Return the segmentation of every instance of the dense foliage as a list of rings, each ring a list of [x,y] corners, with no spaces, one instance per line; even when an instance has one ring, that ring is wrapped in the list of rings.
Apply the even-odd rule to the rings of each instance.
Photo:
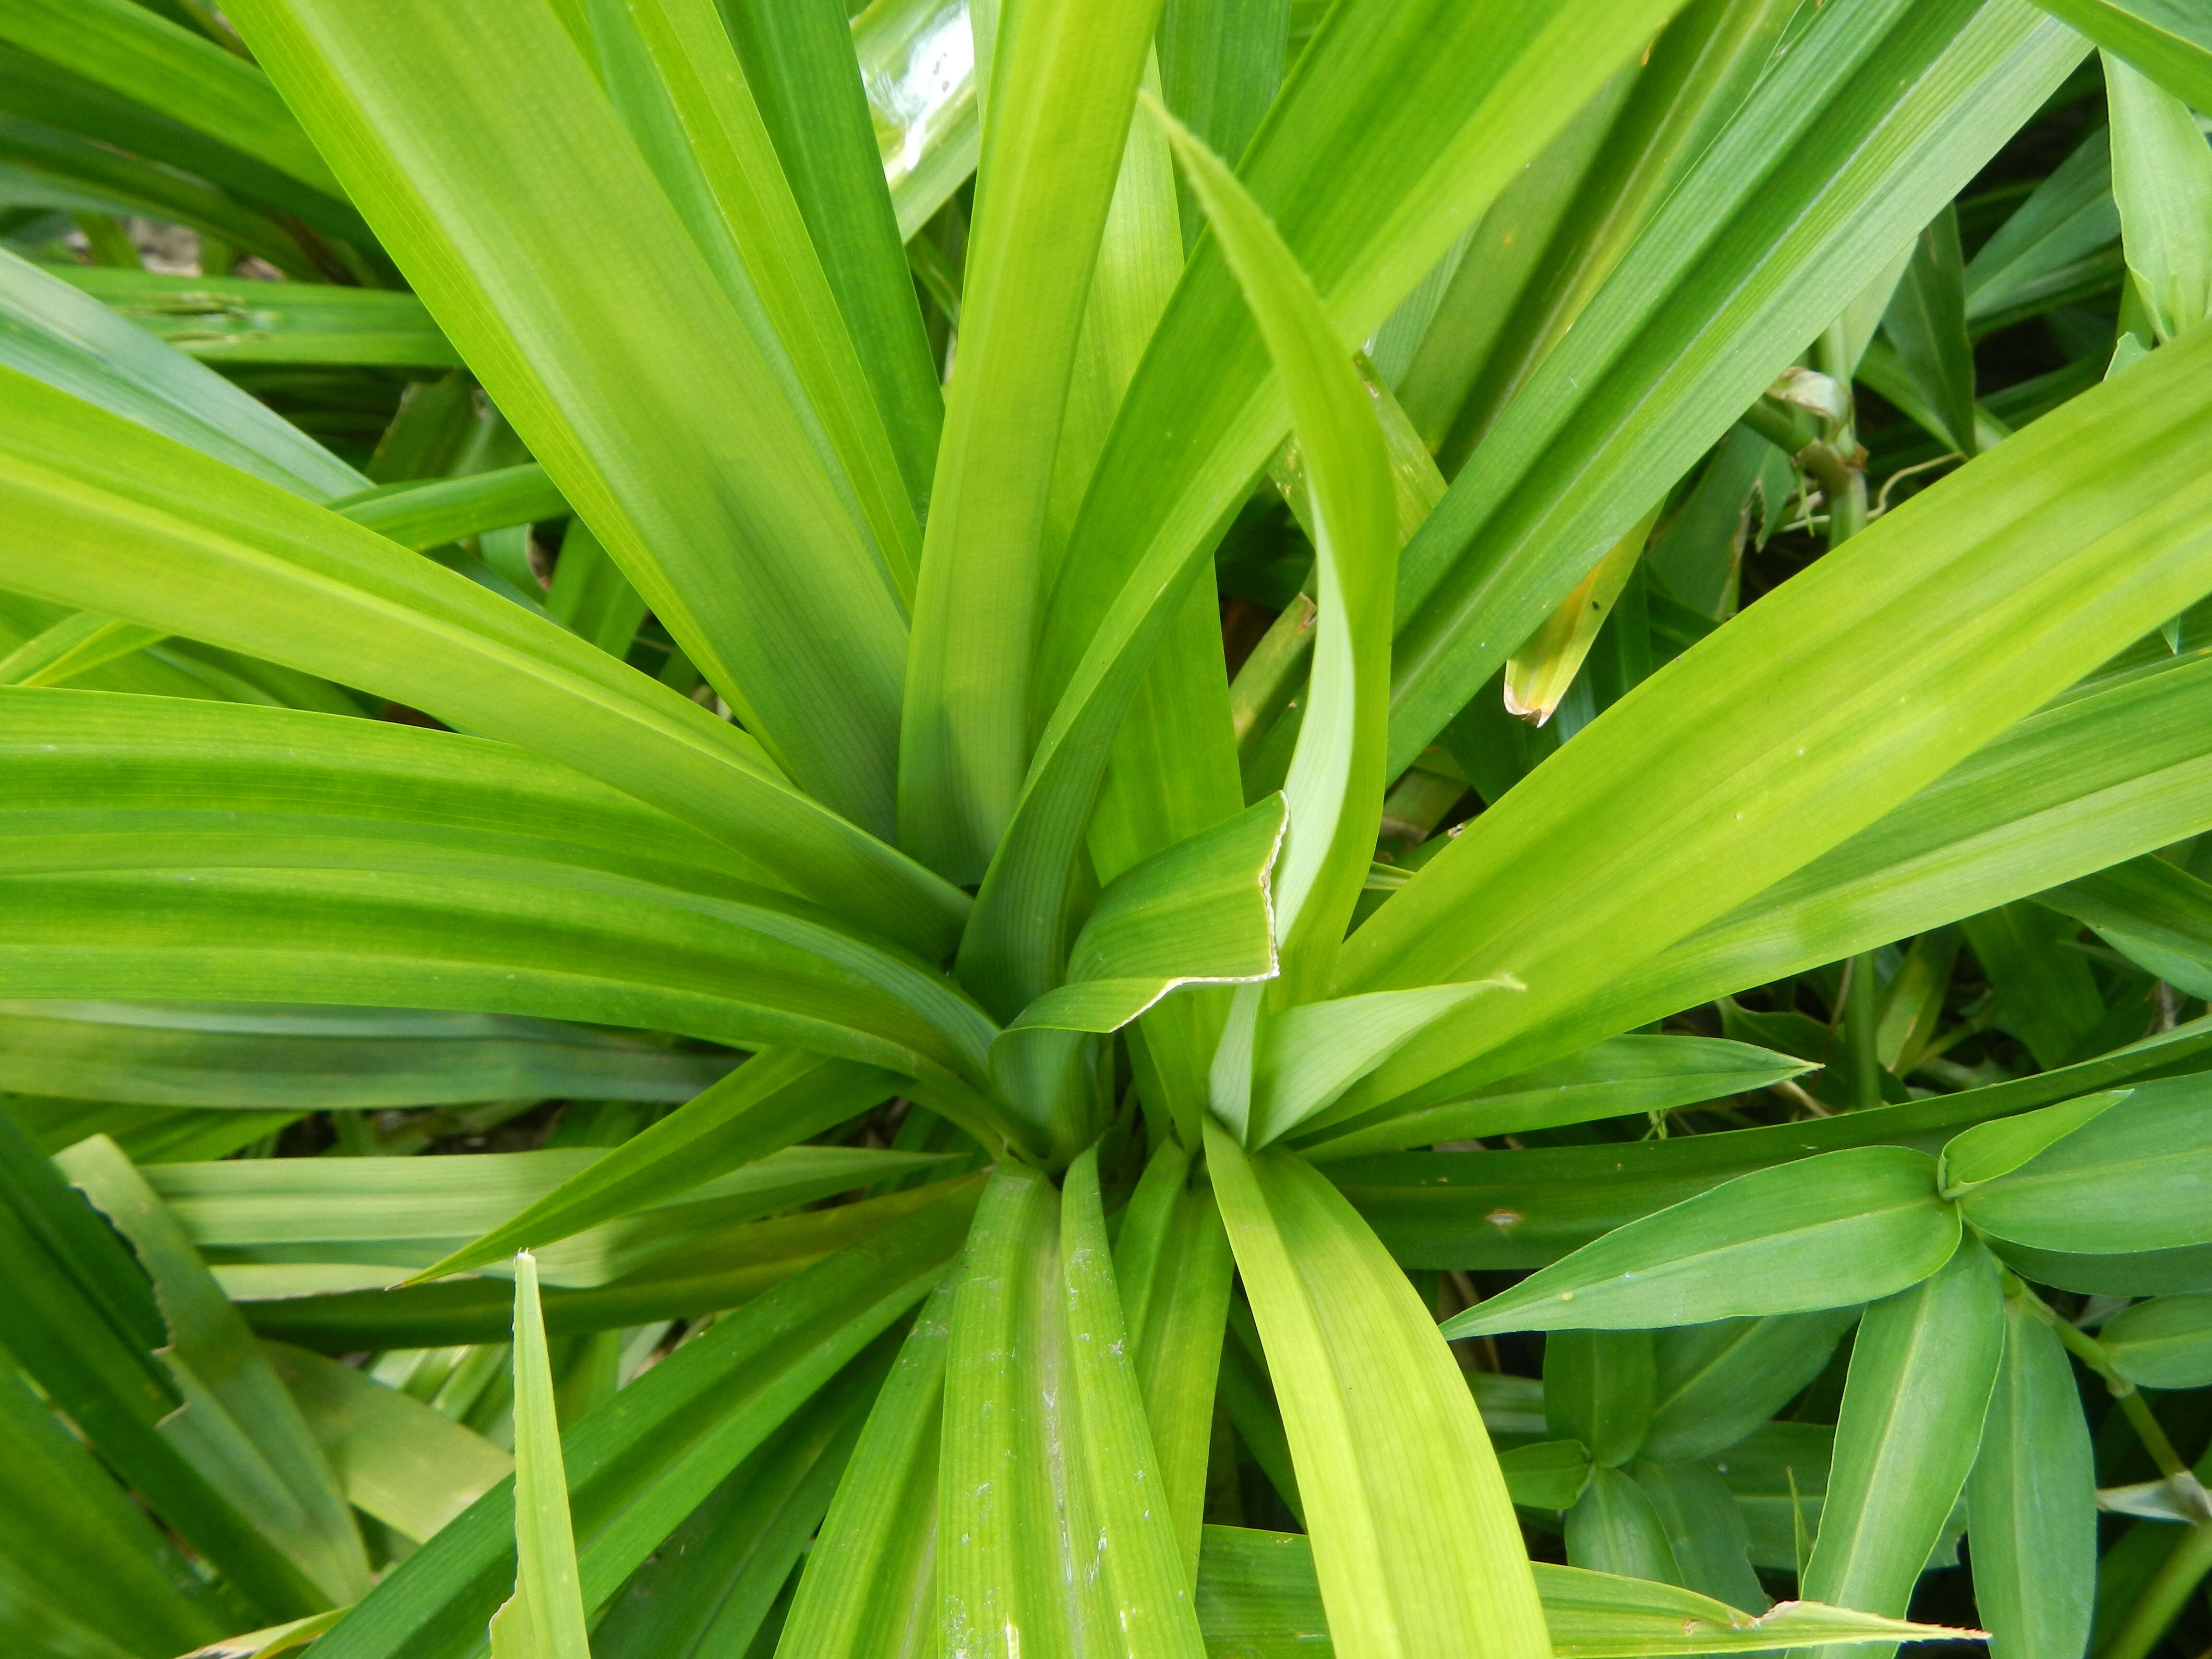
[[[2212,1627],[2212,13],[2168,0],[0,0],[0,1642],[27,1656],[557,1659],[1602,1659],[1987,1643],[1997,1659],[2195,1659]]]

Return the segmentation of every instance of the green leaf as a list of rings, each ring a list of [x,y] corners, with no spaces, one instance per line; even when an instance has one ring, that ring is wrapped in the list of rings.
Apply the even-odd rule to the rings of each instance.
[[[1149,1159],[1121,1219],[1115,1246],[1115,1268],[1165,1503],[1172,1516],[1187,1577],[1195,1577],[1215,1413],[1215,1394],[1235,1265],[1217,1205],[1188,1148],[1172,1138],[1164,1138]]]
[[[2152,505],[2134,496],[2094,523],[2074,517],[2089,498],[2071,493],[2068,537],[2038,536],[2048,561],[2031,574],[2008,526],[2091,475],[2189,441],[2163,410],[2129,430],[2130,416],[2146,409],[2111,382],[1923,492],[1660,670],[1428,862],[1346,946],[1343,988],[1366,990],[1511,971],[1531,986],[1527,996],[1484,1000],[1415,1039],[1362,1087],[1370,1104],[1435,1078],[1567,1008],[1868,825],[2201,592],[2212,577],[2192,529],[2202,509],[2181,494]],[[2183,396],[2171,378],[2131,383],[2135,393]],[[1744,707],[1740,687],[1756,672],[1764,689],[1755,709]],[[2154,565],[2172,584],[2135,607]],[[2163,352],[2169,370],[2211,337]],[[1670,826],[1661,851],[1649,839],[1658,821]],[[1594,894],[1590,872],[1610,874]]]
[[[1094,1158],[1086,1153],[1070,1168],[1063,1194],[1021,1165],[1000,1165],[980,1208],[952,1311],[938,1514],[938,1627],[949,1648],[994,1656],[1071,1652],[1073,1632],[1110,1632],[1115,1652],[1194,1656],[1201,1650],[1177,1533],[1165,1508],[1147,1496],[1158,1481],[1098,1202]]]
[[[2058,1659],[2084,1651],[2090,1634],[2098,1558],[2094,1458],[2070,1364],[2049,1325],[2017,1297],[2007,1301],[2004,1349],[1968,1491],[1970,1552],[1978,1618],[1990,1627],[1994,1659]]]
[[[1346,1659],[1444,1654],[1539,1659],[1548,1651],[1534,1585],[1497,1462],[1467,1387],[1419,1297],[1348,1204],[1307,1164],[1277,1151],[1248,1157],[1224,1132],[1208,1126],[1207,1159],[1243,1282],[1253,1301],[1291,1443],[1330,1627]]]
[[[732,1229],[708,1250],[665,1256],[628,1275],[593,1288],[549,1286],[541,1293],[545,1316],[553,1336],[574,1336],[724,1311],[758,1297],[835,1253],[878,1233],[919,1210],[946,1200],[972,1204],[977,1181],[970,1177],[888,1194],[879,1198],[756,1222]],[[263,1336],[335,1356],[379,1350],[501,1342],[509,1329],[512,1294],[501,1279],[463,1279],[401,1289],[359,1288],[366,1276],[371,1285],[388,1283],[397,1275],[381,1268],[370,1276],[356,1267],[248,1266],[225,1269],[242,1310]]]
[[[1933,1160],[1904,1148],[1864,1147],[1747,1174],[1617,1230],[1451,1320],[1442,1328],[1450,1339],[1524,1330],[1648,1328],[1844,1306],[1893,1294],[1934,1273],[1958,1248],[1958,1213],[1936,1195]]]
[[[1650,1427],[1641,1444],[1644,1455],[1657,1463],[1680,1464],[1709,1457],[1741,1441],[1794,1399],[1824,1370],[1843,1331],[1857,1321],[1858,1310],[1850,1308],[1691,1326],[1659,1331],[1655,1337],[1656,1382]]]
[[[967,46],[965,0],[884,0],[853,18],[837,3],[771,4],[743,0],[718,9],[729,28],[879,412],[918,520],[925,516],[943,418],[943,398],[902,246],[975,167],[976,135],[972,78],[959,57]]]
[[[434,3],[393,5],[365,14],[322,0],[253,0],[233,18],[441,325],[535,455],[747,728],[806,790],[866,828],[888,832],[904,632],[896,589],[759,352],[550,7],[506,0],[466,22]]]
[[[288,1345],[268,1343],[261,1352],[293,1400],[343,1485],[347,1502],[413,1540],[427,1540],[514,1471],[514,1458],[480,1436],[408,1394],[374,1381],[361,1370]]]
[[[2014,1169],[1972,1189],[1960,1200],[1960,1210],[1975,1227],[1998,1237],[2040,1249],[2100,1254],[2157,1250],[2212,1243],[2212,1128],[2203,1107],[2212,1078],[2185,1078],[2136,1087],[2125,1099]]]
[[[1658,1140],[1480,1153],[1410,1153],[1353,1161],[1333,1168],[1332,1176],[1402,1261],[1416,1267],[1540,1267],[1622,1224],[1701,1193],[1735,1176],[1841,1149],[1894,1142],[1936,1146],[1963,1127],[2188,1065],[2212,1045],[2212,1020],[2198,1020],[2093,1060],[2041,1075],[1934,1099],[1856,1111],[1824,1119]]]
[[[465,1014],[274,1006],[37,1002],[0,1003],[0,1088],[22,1093],[196,1108],[269,1108],[310,1098],[321,1109],[356,1109],[545,1097],[681,1101],[695,1095],[729,1071],[727,1056],[684,1051],[591,1028]]]
[[[1941,1160],[1939,1181],[1944,1198],[1955,1199],[1974,1188],[2015,1170],[2053,1145],[2127,1100],[2130,1091],[2119,1089],[1971,1127],[1946,1144]]]
[[[2157,1297],[2127,1307],[2106,1322],[2099,1334],[2118,1374],[2140,1386],[2164,1389],[2200,1388],[2212,1384],[2212,1296],[2187,1294]]]
[[[539,1249],[603,1222],[672,1200],[732,1169],[812,1136],[880,1103],[896,1085],[896,1077],[873,1067],[790,1051],[760,1054],[672,1114],[591,1164],[466,1247],[440,1261],[416,1277],[428,1279],[467,1270],[504,1257],[515,1249]]]
[[[874,1659],[881,1654],[927,1654],[936,1629],[935,1559],[939,1439],[943,1419],[944,1379],[957,1273],[947,1275],[918,1315],[870,1414],[806,1562],[777,1652],[801,1659]]]
[[[1498,1461],[1513,1502],[1519,1506],[1563,1510],[1573,1506],[1588,1486],[1594,1468],[1589,1451],[1579,1441],[1548,1441],[1510,1448],[1499,1453]]]
[[[1583,1443],[1593,1462],[1609,1470],[1630,1461],[1643,1446],[1652,1422],[1656,1388],[1653,1339],[1643,1331],[1560,1331],[1547,1338],[1544,1352],[1544,1401],[1548,1430],[1555,1437]]]
[[[745,11],[723,12],[710,0],[641,0],[635,5],[586,0],[599,72],[611,99],[809,433],[824,465],[852,499],[903,604],[911,603],[920,541],[913,504],[846,323],[724,21]],[[832,27],[831,49],[849,65],[849,36]],[[779,64],[760,79],[771,87],[787,82]],[[795,15],[825,21],[822,7],[793,8]]]
[[[413,295],[392,291],[300,283],[275,285],[255,279],[224,276],[182,276],[106,267],[56,264],[46,270],[198,361],[210,362],[457,367],[460,359]]]
[[[1533,1566],[1550,1633],[1550,1651],[1562,1659],[1656,1659],[1659,1656],[1768,1650],[1793,1644],[1847,1645],[1882,1639],[1941,1639],[1953,1631],[1807,1602],[1785,1602],[1758,1616],[1674,1587],[1539,1562]],[[1210,1525],[1206,1530],[1199,1601],[1210,1646],[1218,1651],[1253,1655],[1255,1659],[1287,1659],[1332,1651],[1317,1639],[1324,1627],[1310,1547],[1305,1537]]]
[[[660,1541],[739,1464],[860,1352],[928,1293],[960,1247],[973,1189],[951,1203],[934,1202],[823,1260],[769,1295],[727,1315],[572,1427],[562,1441],[585,1603],[595,1606],[613,1594]],[[480,1644],[484,1624],[513,1583],[514,1511],[511,1488],[496,1488],[390,1573],[322,1643],[325,1659],[461,1659]]]
[[[2128,61],[2176,95],[2200,107],[2212,106],[2212,27],[2183,0],[2038,0],[2046,9],[2086,34],[2102,47]]]
[[[368,481],[250,395],[116,315],[108,307],[46,270],[0,249],[0,363],[313,501],[351,495]]]
[[[1884,317],[1883,327],[1911,386],[1936,415],[1939,435],[1963,455],[1978,452],[1974,403],[1974,365],[1967,331],[1965,276],[1955,209],[1948,204],[1919,235]]]
[[[820,1522],[898,1345],[896,1332],[887,1332],[800,1413],[781,1434],[749,1455],[687,1519],[629,1582],[592,1632],[597,1659],[662,1659],[731,1651],[747,1652]]]
[[[953,890],[787,784],[751,741],[692,702],[559,629],[362,529],[18,375],[0,380],[9,421],[0,495],[36,516],[40,533],[10,568],[13,586],[307,668],[373,681],[371,688],[490,737],[510,738],[662,803],[695,822],[704,815],[763,863],[840,871],[819,888],[824,902],[871,915],[870,925],[938,954],[947,947],[963,904]],[[196,572],[191,585],[175,580],[180,567]]]
[[[2083,50],[2078,38],[2023,7],[1984,8],[1973,0],[1866,0],[1823,8],[1689,172],[1485,444],[1483,464],[1468,468],[1406,551],[1398,601],[1390,754],[1394,769],[1418,754],[1620,537],[1929,221],[2059,84]]]
[[[131,653],[164,637],[161,631],[81,611],[76,612],[0,659],[0,684],[10,685],[53,685]]]
[[[25,0],[9,6],[0,23],[1,37],[262,161],[324,194],[339,196],[338,184],[265,75],[202,36],[125,0]]]
[[[1104,888],[1068,956],[1067,983],[1042,995],[1022,1012],[1013,1026],[1103,1031],[1116,1030],[1180,987],[1193,983],[1246,982],[1271,977],[1278,968],[1269,884],[1287,819],[1279,795],[1268,797],[1237,816],[1181,842],[1123,872]]]
[[[1650,1502],[1676,1565],[1679,1581],[1685,1588],[1735,1607],[1759,1607],[1768,1600],[1750,1561],[1750,1536],[1742,1508],[1720,1474],[1708,1463],[1638,1462],[1627,1471]]]
[[[1978,1243],[1968,1239],[1940,1272],[1913,1288],[1868,1307],[1855,1341],[1818,1534],[1801,1588],[1811,1598],[1895,1617],[1903,1613],[1973,1466],[2005,1342],[2004,1306],[1996,1264]]]
[[[2147,308],[2159,343],[2167,342],[2212,313],[2212,154],[2185,103],[2118,58],[2107,55],[2105,64],[2112,125],[2112,189],[2121,220],[2124,246],[2136,294]]]
[[[568,507],[541,468],[532,463],[450,478],[402,481],[344,496],[330,503],[334,512],[404,546],[421,552],[484,531],[565,516]]]
[[[1321,1162],[1438,1142],[1516,1133],[1632,1114],[1650,1114],[1758,1089],[1819,1068],[1811,1062],[1743,1043],[1708,1037],[1631,1035],[1610,1038],[1529,1072],[1485,1084],[1469,1097],[1411,1111],[1329,1125],[1304,1152],[1311,1160]]]
[[[514,1595],[492,1619],[489,1628],[492,1659],[590,1659],[591,1653],[569,1508],[569,1499],[533,1259],[526,1250],[516,1256],[514,1372],[515,1455],[513,1495],[518,1567]]]
[[[1993,234],[1966,264],[1965,277],[1969,327],[1978,335],[2039,312],[2086,283],[2101,289],[2118,278],[2119,217],[2111,191],[2111,147],[2108,130],[2100,129],[2083,140]]]
[[[1613,1468],[1595,1468],[1590,1484],[1563,1520],[1565,1546],[1571,1565],[1587,1571],[1618,1576],[1626,1579],[1670,1584],[1679,1582],[1680,1573],[1663,1525],[1650,1498],[1631,1477]]]
[[[960,350],[947,398],[916,597],[900,758],[900,836],[921,860],[957,882],[981,878],[1012,818],[1029,766],[1030,665],[1045,576],[1041,555],[1060,423],[1045,413],[1065,406],[1085,299],[1158,9],[1157,3],[1092,8],[1037,0],[1012,35],[994,82],[963,295]],[[1027,981],[1023,1002],[1048,985]],[[1009,992],[986,987],[994,1004]]]
[[[37,1587],[126,1654],[171,1653],[206,1640],[236,1616],[237,1598],[200,1578],[179,1552],[9,1363],[0,1370],[0,1542],[12,1579]],[[12,1631],[21,1622],[15,1607],[4,1615]],[[0,1596],[13,1601],[19,1593],[12,1583]]]

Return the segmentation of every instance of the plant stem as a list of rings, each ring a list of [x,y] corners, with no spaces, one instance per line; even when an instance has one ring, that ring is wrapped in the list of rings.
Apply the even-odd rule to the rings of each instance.
[[[1865,952],[1853,957],[1849,964],[1844,1018],[1845,1034],[1853,1065],[1854,1109],[1865,1109],[1882,1104],[1881,1067],[1878,1050],[1878,984],[1873,952]]]
[[[2191,1526],[2136,1601],[2128,1616],[2099,1654],[2098,1659],[2146,1659],[2165,1636],[2212,1566],[2212,1523],[2200,1522]]]

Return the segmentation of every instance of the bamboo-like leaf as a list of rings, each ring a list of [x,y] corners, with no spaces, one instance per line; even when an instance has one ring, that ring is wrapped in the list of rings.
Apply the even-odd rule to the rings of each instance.
[[[100,266],[54,265],[51,272],[198,361],[230,363],[372,364],[428,368],[456,368],[460,360],[415,296],[400,292],[300,283],[274,288],[265,282],[231,276],[183,276]]]
[[[1581,1442],[1595,1463],[1609,1469],[1626,1462],[1639,1451],[1651,1426],[1656,1381],[1652,1337],[1641,1331],[1562,1331],[1547,1337],[1544,1355],[1544,1399],[1547,1428],[1558,1438]]]
[[[2157,1389],[2201,1388],[2212,1382],[2212,1297],[2199,1293],[2155,1297],[2127,1308],[2106,1322],[2099,1334],[2118,1374],[2140,1385]]]
[[[1968,1239],[1941,1272],[1910,1291],[1869,1306],[1856,1339],[1818,1533],[1802,1586],[1808,1596],[1889,1616],[1900,1616],[1972,1470],[2005,1345],[2005,1318],[1996,1265],[1977,1242]]]
[[[330,503],[334,512],[418,552],[484,531],[565,516],[568,507],[542,469],[532,463],[451,478],[394,483],[343,496]]]
[[[2120,213],[2125,258],[2159,342],[2170,340],[2212,313],[2212,155],[2186,105],[2122,61],[2109,56],[2105,59],[2108,100],[2112,114],[2112,191]]]
[[[1948,206],[1919,234],[1885,315],[1883,326],[1911,387],[1934,413],[1939,434],[1962,454],[1975,454],[1982,446],[1976,434],[1973,362],[1968,337],[1965,275],[1955,210]]]
[[[2049,1327],[2015,1297],[2006,1304],[2004,1349],[1968,1491],[1972,1565],[1978,1617],[1990,1628],[1993,1659],[2053,1659],[2081,1654],[2089,1639],[2097,1549],[2094,1462],[2088,1429],[2064,1349]]]
[[[1643,1455],[1657,1463],[1683,1464],[1719,1453],[1746,1437],[1795,1398],[1824,1370],[1843,1331],[1857,1321],[1856,1308],[1721,1322],[1660,1331],[1655,1338],[1655,1397],[1649,1431],[1643,1439]]]
[[[1960,1207],[1978,1229],[2032,1248],[2095,1254],[2156,1250],[2212,1243],[2212,1215],[2204,1200],[2212,1179],[2212,1127],[2204,1123],[2202,1103],[2210,1079],[2197,1076],[2140,1088],[2027,1161],[1967,1192]]]
[[[1867,1147],[1747,1174],[1613,1232],[1444,1324],[1452,1338],[1522,1330],[1649,1328],[1844,1306],[1902,1291],[1937,1270],[1958,1249],[1958,1212],[1936,1197],[1932,1159],[1903,1148]]]
[[[2106,1091],[1972,1127],[1945,1144],[1939,1177],[1945,1197],[1955,1198],[1979,1185],[2014,1171],[2055,1144],[2127,1100],[2130,1091]]]
[[[1547,1652],[1542,1619],[1496,1459],[1468,1394],[1425,1310],[1377,1243],[1331,1187],[1304,1163],[1278,1152],[1248,1157],[1224,1132],[1209,1126],[1206,1155],[1233,1248],[1267,1346],[1315,1543],[1316,1569],[1337,1649],[1350,1659],[1453,1654],[1538,1659]]]

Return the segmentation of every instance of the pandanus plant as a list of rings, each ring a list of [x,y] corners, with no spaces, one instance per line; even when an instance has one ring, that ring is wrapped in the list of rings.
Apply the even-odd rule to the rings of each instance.
[[[0,274],[1,586],[3,1179],[1,1625],[52,1654],[275,1653],[313,1638],[322,1659],[653,1654],[981,1659],[1334,1651],[1348,1659],[1706,1654],[1957,1636],[1907,1620],[1916,1581],[1968,1535],[1975,1612],[2003,1659],[2080,1656],[2098,1574],[2094,1474],[2074,1359],[2108,1383],[2158,1477],[2106,1500],[2141,1517],[2106,1653],[2151,1653],[2212,1560],[2212,1510],[2140,1389],[2212,1382],[2210,1024],[2172,1017],[2212,984],[2212,898],[2186,850],[2212,823],[2212,665],[2195,641],[2212,566],[2212,25],[2161,0],[884,0],[853,21],[819,0],[0,0],[13,253]],[[2118,324],[2023,391],[1977,398],[1972,336],[2037,318],[2074,341],[2119,288]],[[2111,119],[2039,182],[1954,205],[2022,127],[2106,93]],[[1873,408],[1936,447],[1896,505],[1866,491]],[[145,273],[117,213],[196,229],[204,275]],[[1744,554],[1796,504],[1802,568],[1746,603]],[[350,1158],[226,1158],[313,1111]],[[1984,998],[1955,1023],[1963,937],[1997,999],[2005,1067]],[[578,1101],[550,1139],[484,1139],[543,1099]],[[1272,549],[1267,605],[1221,597],[1251,548]],[[76,212],[91,264],[37,240],[53,210]]]

